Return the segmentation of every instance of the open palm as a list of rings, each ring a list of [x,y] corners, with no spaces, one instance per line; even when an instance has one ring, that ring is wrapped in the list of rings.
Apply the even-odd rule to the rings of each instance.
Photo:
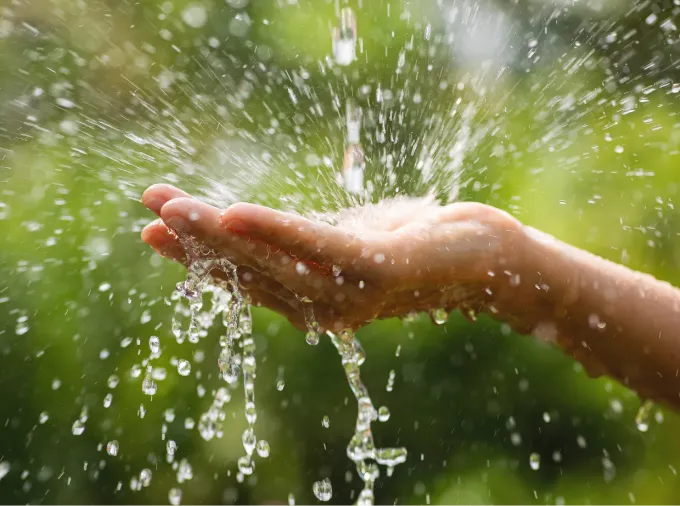
[[[463,306],[476,310],[488,298],[496,271],[512,251],[512,236],[520,227],[512,217],[494,208],[474,203],[462,203],[441,207],[422,200],[401,200],[342,212],[332,224],[251,204],[238,203],[223,211],[208,205],[169,185],[154,185],[143,194],[143,203],[161,218],[145,227],[141,238],[162,255],[186,264],[195,256],[219,256],[236,264],[240,285],[253,302],[283,314],[298,327],[305,328],[304,305],[310,303],[317,321],[326,329],[357,328],[370,320],[440,307],[448,309]],[[206,247],[187,252],[177,235],[187,234]],[[213,272],[217,277],[225,273]]]

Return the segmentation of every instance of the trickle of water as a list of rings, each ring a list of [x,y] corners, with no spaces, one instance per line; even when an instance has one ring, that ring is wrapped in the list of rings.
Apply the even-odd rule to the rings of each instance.
[[[530,455],[529,460],[530,468],[535,471],[539,469],[540,467],[540,456],[539,454],[534,452]]]
[[[333,44],[332,48],[335,62],[339,65],[345,66],[349,65],[355,60],[356,56],[357,28],[355,15],[351,8],[345,6],[341,12],[339,26],[334,29],[332,36]]]
[[[301,298],[303,313],[308,331],[306,335],[306,342],[310,345],[317,346],[320,339],[320,328],[318,323],[315,318],[312,303],[307,299]]]
[[[357,401],[358,411],[354,434],[347,448],[347,455],[355,463],[359,476],[364,482],[364,488],[360,496],[364,504],[372,504],[374,484],[380,473],[377,464],[392,468],[406,460],[408,451],[404,448],[376,448],[371,428],[372,422],[379,418],[378,412],[373,405],[368,390],[361,381],[360,366],[365,362],[365,352],[351,330],[345,330],[338,335],[327,332],[341,357],[343,366],[350,387]]]
[[[650,423],[650,418],[651,412],[654,406],[653,402],[649,400],[645,400],[640,407],[637,413],[635,420],[636,426],[639,431],[644,433],[648,431]]]
[[[113,456],[117,456],[119,451],[119,442],[116,440],[112,440],[107,443],[106,450],[107,454]]]
[[[330,479],[326,478],[319,481],[314,482],[312,489],[314,494],[317,499],[323,502],[328,502],[332,497],[332,485]]]
[[[177,506],[181,504],[182,494],[182,493],[181,489],[177,488],[171,488],[168,493],[168,495],[169,503],[174,506]]]
[[[254,472],[253,456],[256,450],[259,457],[265,458],[271,452],[267,441],[257,441],[254,428],[257,418],[255,399],[255,379],[256,375],[255,342],[252,336],[252,318],[248,302],[242,297],[239,288],[236,266],[224,259],[207,258],[192,260],[186,280],[178,285],[172,300],[176,300],[175,313],[173,320],[173,332],[178,340],[183,341],[185,334],[192,343],[207,335],[207,331],[220,316],[226,331],[220,338],[219,345],[218,365],[221,379],[231,385],[237,384],[242,371],[245,403],[244,413],[248,426],[241,436],[246,455],[238,459],[239,474],[249,475]],[[222,426],[225,418],[224,405],[232,397],[226,387],[216,389],[211,407],[198,419],[198,430],[203,439],[208,440],[222,436]],[[190,375],[191,367],[190,362],[180,359],[177,365],[178,373],[183,376]],[[210,273],[217,268],[228,275],[227,281],[211,279]],[[197,248],[185,238],[181,238],[186,250],[190,252],[190,259]],[[207,292],[212,295],[209,307],[203,308],[203,297]],[[189,316],[188,329],[184,330],[181,324],[181,316]],[[168,458],[172,458],[176,449],[173,441],[173,446],[167,445]]]

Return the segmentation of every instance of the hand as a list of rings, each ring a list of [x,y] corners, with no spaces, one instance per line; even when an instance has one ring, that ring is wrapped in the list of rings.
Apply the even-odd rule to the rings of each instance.
[[[161,217],[143,229],[142,238],[159,253],[187,265],[196,256],[220,256],[236,264],[240,285],[253,303],[265,306],[284,315],[299,328],[306,328],[303,312],[304,300],[311,301],[315,318],[324,329],[357,328],[371,320],[438,308],[449,310],[459,307],[478,311],[487,303],[506,265],[512,264],[521,225],[509,215],[492,207],[474,203],[457,203],[444,207],[422,200],[398,200],[345,211],[337,216],[335,225],[251,204],[238,203],[222,211],[199,201],[170,185],[153,185],[141,197],[144,205]],[[187,234],[206,247],[202,252],[185,250],[177,235]],[[216,276],[226,276],[220,272],[212,272]]]

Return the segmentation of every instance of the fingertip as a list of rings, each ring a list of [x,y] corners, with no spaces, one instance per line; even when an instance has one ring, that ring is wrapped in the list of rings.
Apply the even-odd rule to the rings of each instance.
[[[156,214],[160,216],[160,210],[168,201],[179,198],[192,198],[189,194],[171,185],[162,183],[152,185],[142,194],[142,204]]]
[[[160,216],[167,226],[177,232],[186,232],[190,234],[201,238],[205,240],[219,236],[219,219],[220,211],[216,208],[207,204],[192,198],[176,198],[164,204],[160,212]]]

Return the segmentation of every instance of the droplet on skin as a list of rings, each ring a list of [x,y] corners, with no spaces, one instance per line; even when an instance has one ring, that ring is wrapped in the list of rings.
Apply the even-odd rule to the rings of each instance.
[[[332,485],[329,479],[325,477],[325,479],[315,482],[314,483],[312,488],[315,496],[319,501],[325,502],[329,501],[332,497]]]

